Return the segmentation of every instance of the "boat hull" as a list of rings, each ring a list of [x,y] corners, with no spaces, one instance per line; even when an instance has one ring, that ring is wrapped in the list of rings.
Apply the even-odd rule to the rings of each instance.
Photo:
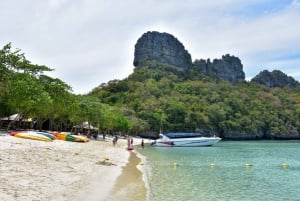
[[[152,143],[153,146],[168,147],[193,147],[208,146],[212,146],[219,142],[222,139],[217,137],[210,138],[204,137],[199,137],[201,138],[197,138],[189,139],[191,138],[183,139],[173,139],[161,140],[157,140]]]

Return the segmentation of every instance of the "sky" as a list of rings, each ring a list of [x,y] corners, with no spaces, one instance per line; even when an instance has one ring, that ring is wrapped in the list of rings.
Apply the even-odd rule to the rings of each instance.
[[[150,31],[166,32],[175,36],[192,56],[192,60],[199,59],[220,59],[222,55],[229,54],[240,58],[248,81],[263,70],[280,70],[300,82],[300,0],[183,0],[44,0],[0,0],[0,48],[11,42],[13,49],[20,49],[33,64],[45,65],[55,71],[46,74],[52,77],[60,79],[71,86],[74,94],[85,94],[101,84],[116,79],[122,80],[133,73],[134,46],[143,33]]]

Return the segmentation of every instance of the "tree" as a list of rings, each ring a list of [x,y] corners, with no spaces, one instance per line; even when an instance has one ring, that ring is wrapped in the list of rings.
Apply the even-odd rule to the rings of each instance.
[[[17,113],[24,118],[32,115],[36,115],[37,113],[42,114],[48,111],[46,110],[52,102],[52,100],[48,93],[44,91],[43,86],[39,85],[39,80],[27,73],[15,73],[9,81],[8,97],[7,98],[9,110],[14,113]]]

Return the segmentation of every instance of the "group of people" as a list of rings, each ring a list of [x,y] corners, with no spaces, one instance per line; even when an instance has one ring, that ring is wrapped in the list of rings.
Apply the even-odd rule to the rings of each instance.
[[[128,150],[133,150],[133,138],[129,136],[127,138],[127,146]],[[113,146],[114,146],[116,145],[118,140],[118,137],[119,136],[115,135],[112,141],[113,142]],[[144,139],[143,138],[141,142],[141,146],[144,150]]]

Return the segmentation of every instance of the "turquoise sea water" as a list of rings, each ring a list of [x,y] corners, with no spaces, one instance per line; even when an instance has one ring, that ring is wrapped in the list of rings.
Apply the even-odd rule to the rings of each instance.
[[[293,201],[300,200],[300,141],[222,141],[212,147],[145,147],[145,149],[138,149],[138,152],[146,157],[146,162],[144,166],[149,189],[149,201],[196,201],[203,200],[207,201],[211,200],[216,201],[256,201],[260,200],[265,201],[269,200],[276,201],[286,200]],[[248,163],[253,166],[244,166]],[[281,165],[287,163],[288,167]]]

